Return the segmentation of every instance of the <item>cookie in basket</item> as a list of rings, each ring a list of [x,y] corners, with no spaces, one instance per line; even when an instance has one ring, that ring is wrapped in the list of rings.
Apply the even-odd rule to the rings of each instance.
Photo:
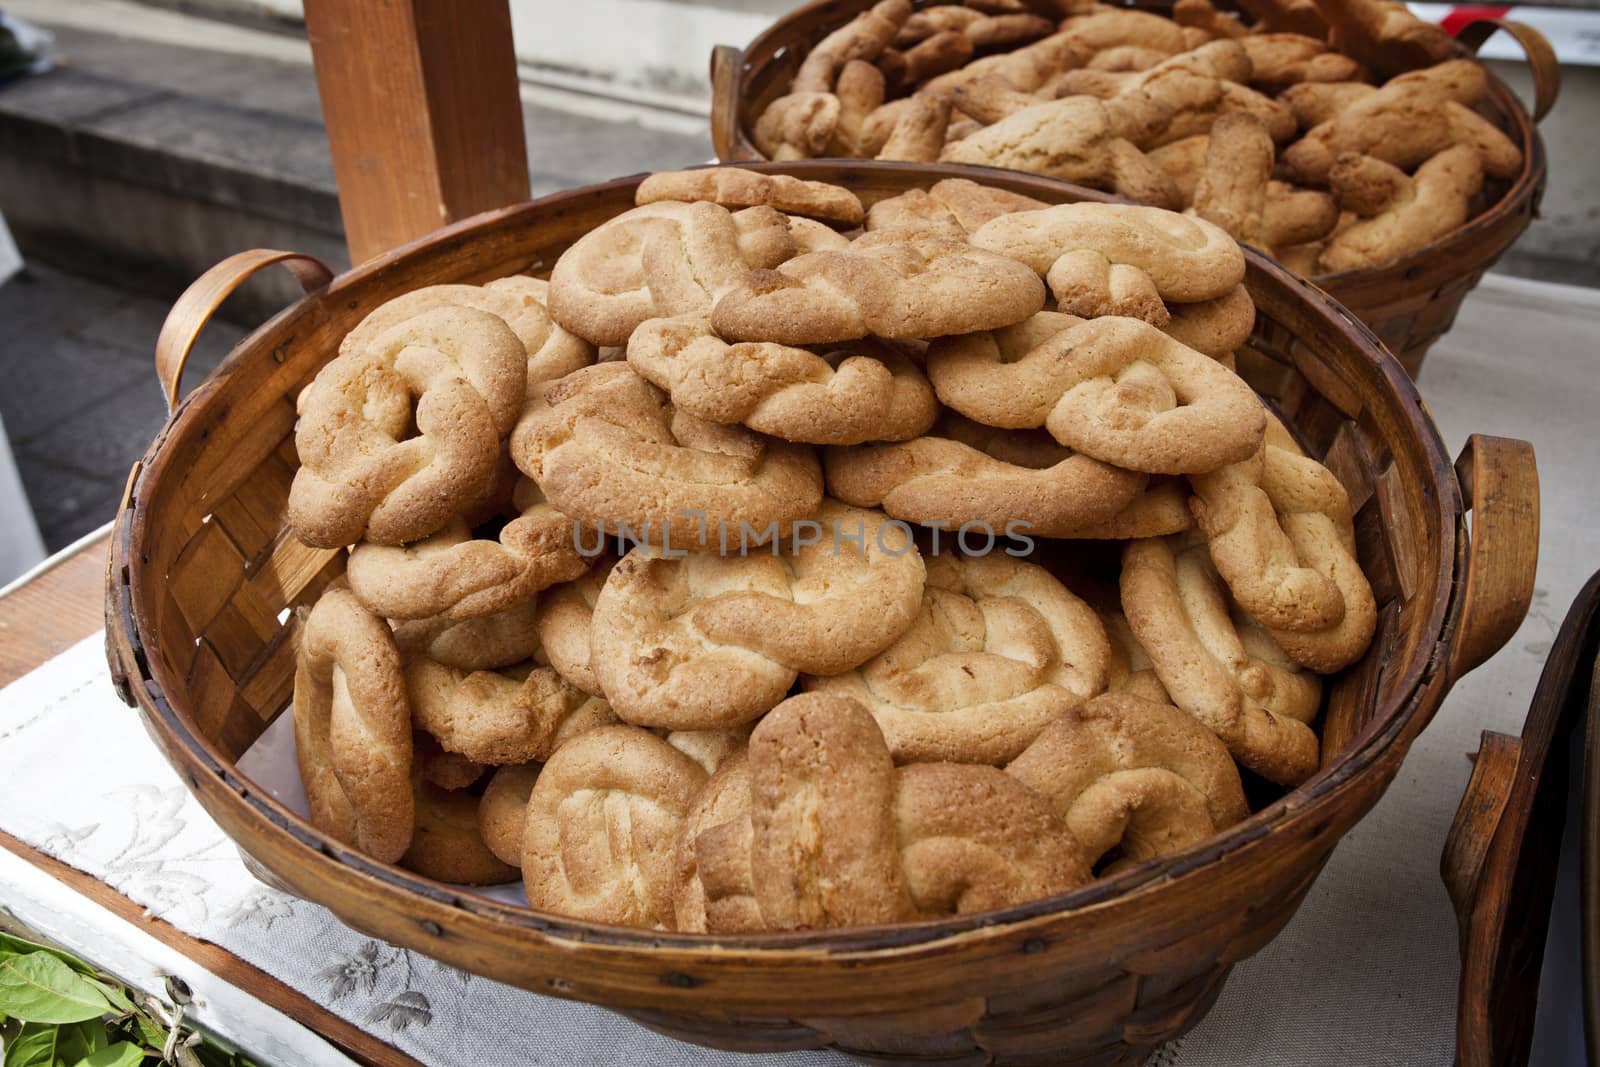
[[[749,528],[784,536],[795,521],[810,515],[821,501],[821,474],[811,448],[766,438],[741,427],[718,425],[675,410],[664,393],[638,376],[626,363],[601,363],[536,389],[512,438],[512,454],[519,468],[539,485],[555,509],[612,536],[626,523],[628,535],[655,544],[694,544],[708,530]]]
[[[923,596],[925,567],[906,530],[886,524],[880,515],[828,502],[779,555],[766,552],[693,553],[674,559],[635,548],[614,568],[596,603],[591,628],[592,665],[603,691],[621,718],[639,725],[683,730],[724,728],[750,721],[783,700],[799,673],[836,674],[865,662],[896,640],[913,623]]]
[[[861,225],[865,212],[859,198],[847,189],[828,183],[734,168],[700,168],[696,169],[653,173],[642,180],[635,194],[635,204],[642,205],[663,201],[708,201],[729,208],[767,206],[788,214],[828,221],[845,228]]]
[[[936,760],[998,764],[1016,757],[1055,717],[1105,689],[1111,649],[1097,614],[1041,567],[997,552],[986,556],[930,555],[921,610],[902,637],[879,655],[855,669],[830,676],[807,675],[802,681],[807,691],[851,698],[865,707],[877,721],[896,763]]]

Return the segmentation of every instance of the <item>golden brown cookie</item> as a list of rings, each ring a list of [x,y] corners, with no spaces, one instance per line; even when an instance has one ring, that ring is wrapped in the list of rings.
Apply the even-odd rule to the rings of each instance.
[[[1253,114],[1237,113],[1220,116],[1210,130],[1205,160],[1192,197],[1193,213],[1220,227],[1239,240],[1264,249],[1310,242],[1324,238],[1338,222],[1338,210],[1332,197],[1317,190],[1303,189],[1271,179],[1275,158],[1273,143],[1265,126]]]
[[[454,519],[433,536],[406,546],[387,546],[364,542],[352,547],[346,572],[353,592],[373,611],[395,620],[441,618],[457,621],[499,614],[533,599],[538,591],[556,583],[573,580],[586,571],[591,561],[580,553],[574,521],[550,506],[533,481],[523,478],[514,498],[520,516],[504,525],[497,540],[475,539],[463,519]]]
[[[824,92],[795,92],[776,98],[763,111],[752,130],[752,139],[762,153],[772,160],[779,161],[810,158],[821,155],[837,136],[842,115],[840,99],[832,93]]]
[[[503,863],[519,869],[523,859],[523,836],[527,821],[528,801],[542,765],[535,762],[500,767],[496,770],[479,800],[477,815],[478,828],[483,844]]]
[[[465,885],[492,885],[515,881],[518,875],[516,867],[503,862],[489,849],[480,832],[478,822],[479,798],[464,790],[447,790],[425,782],[418,785],[416,795],[416,832],[399,865],[436,881]]]
[[[1309,777],[1318,767],[1318,737],[1308,724],[1317,714],[1321,692],[1317,678],[1251,654],[1242,640],[1239,623],[1230,615],[1224,594],[1201,539],[1188,534],[1181,540],[1150,539],[1132,542],[1125,548],[1121,581],[1123,609],[1131,629],[1174,703],[1211,730],[1242,765],[1278,784],[1295,785]]]
[[[1234,369],[1229,361],[1237,350],[1249,340],[1256,320],[1256,310],[1247,288],[1241,284],[1222,297],[1197,303],[1169,305],[1170,318],[1163,331],[1175,340]]]
[[[404,676],[413,722],[434,737],[446,751],[458,753],[477,763],[498,766],[546,758],[556,747],[558,737],[571,721],[586,722],[609,715],[609,710],[591,706],[601,702],[565,682],[552,669],[527,663],[500,670],[461,671],[417,655],[407,663]]]
[[[658,202],[630,209],[584,235],[559,257],[552,271],[549,290],[550,314],[568,330],[598,345],[623,345],[637,324],[653,317],[709,311],[719,296],[739,286],[749,269],[774,267],[794,255],[795,245],[785,214],[770,207],[750,207],[733,213],[715,203]]]
[[[896,196],[877,201],[867,212],[865,226],[868,231],[891,229],[922,231],[935,235],[963,239],[984,223],[997,216],[1017,211],[1034,210],[1048,206],[1042,202],[1023,195],[980,185],[967,179],[943,179],[927,189],[912,189]]]
[[[824,467],[830,494],[858,506],[880,506],[895,519],[958,530],[975,523],[974,538],[986,533],[998,538],[1016,535],[1057,537],[1076,536],[1076,531],[1113,518],[1137,498],[1147,479],[1144,475],[1114,467],[1060,445],[1043,432],[996,430],[947,412],[929,435],[902,443],[827,450]]]
[[[404,656],[422,655],[448,666],[470,671],[504,667],[536,656],[540,650],[536,621],[536,600],[530,600],[498,614],[463,620],[454,620],[441,616],[393,624],[396,644]]]
[[[590,642],[591,620],[595,603],[617,559],[607,554],[600,557],[589,572],[572,582],[553,587],[539,598],[536,616],[538,640],[549,663],[568,682],[592,696],[601,696],[602,692],[591,665]]]
[[[729,208],[769,206],[787,214],[826,220],[847,228],[859,225],[865,216],[859,197],[841,186],[778,174],[769,174],[732,167],[706,167],[695,169],[652,173],[641,182],[635,193],[636,205],[643,205],[660,201],[708,201]]]
[[[871,60],[877,57],[893,40],[912,12],[911,0],[880,0],[876,4],[824,38],[807,54],[791,86],[793,92],[832,92],[839,70],[851,60]]]
[[[1118,865],[1130,865],[1186,848],[1245,818],[1249,813],[1240,778],[1227,748],[1205,726],[1174,706],[1120,693],[1107,693],[1055,720],[1005,771],[1048,801],[1095,862],[1115,850]]]
[[[1258,33],[1244,35],[1240,40],[1251,61],[1250,84],[1267,92],[1278,93],[1293,85],[1305,82],[1321,83],[1363,81],[1367,73],[1360,62],[1354,58],[1329,49],[1325,41],[1299,34],[1285,33]]]
[[[897,762],[940,760],[975,763],[1001,763],[1015,757],[1056,716],[1105,689],[1110,650],[1098,615],[1041,567],[997,553],[979,557],[935,556],[927,558],[927,585],[920,612],[904,635],[880,655],[846,674],[802,679],[807,691],[851,698],[864,705],[877,721]]]
[[[755,897],[750,857],[752,827],[750,819],[751,790],[747,751],[742,748],[713,773],[698,793],[684,821],[677,848],[674,899],[677,929],[684,932],[734,933],[754,932],[766,928]]]
[[[596,604],[591,632],[594,671],[618,715],[635,724],[683,730],[718,729],[746,722],[779,703],[799,672],[834,674],[865,662],[895,640],[911,624],[921,600],[925,569],[906,531],[884,523],[881,516],[829,501],[780,554],[697,554],[672,560],[635,549],[613,571]]]
[[[675,927],[676,844],[685,816],[707,777],[701,767],[649,731],[619,724],[589,731],[558,748],[540,772],[530,795],[521,869],[531,907],[585,920],[668,930]]]
[[[811,253],[785,262],[776,270],[750,272],[743,285],[719,299],[710,319],[717,333],[728,340],[770,341],[790,345],[835,343],[873,335],[893,339],[917,339],[1007,325],[1024,319],[1042,306],[1045,292],[1035,276],[1012,259],[945,238],[869,233],[855,240],[848,251]]]
[[[325,592],[305,619],[297,652],[293,703],[298,766],[310,807],[310,820],[317,829],[381,862],[394,862],[404,853],[412,838],[414,819],[411,779],[412,752],[411,725],[399,655],[387,625],[360,605],[347,589],[335,587]]]
[[[737,423],[784,440],[823,444],[854,444],[869,440],[905,440],[925,432],[938,411],[933,392],[920,368],[898,350],[870,341],[822,354],[769,342],[725,343],[702,317],[651,319],[639,327],[628,343],[628,362],[640,376],[667,391],[676,409],[716,423]]]
[[[1316,261],[1321,274],[1370,267],[1424,247],[1456,229],[1468,219],[1472,200],[1483,186],[1483,169],[1477,152],[1468,144],[1446,149],[1422,164],[1413,176],[1369,156],[1341,155],[1329,174],[1330,187],[1342,206],[1364,218],[1330,237]]]
[[[300,540],[315,547],[342,547],[363,539],[382,544],[404,544],[430,536],[481,495],[494,473],[501,442],[515,423],[526,391],[527,359],[522,343],[500,317],[472,308],[450,305],[421,312],[378,334],[369,344],[342,354],[326,365],[299,395],[295,443],[300,462],[288,497],[288,521]]]
[[[1266,421],[1258,399],[1242,378],[1141,320],[1115,316],[1086,320],[1062,314],[1044,313],[1007,330],[941,339],[929,349],[928,374],[941,401],[981,423],[1017,428],[1044,426],[1057,441],[1101,461],[1128,470],[1170,474],[1215,470],[1249,456],[1259,448]]]
[[[757,533],[775,527],[776,536],[784,536],[795,521],[812,513],[821,499],[821,471],[812,448],[769,439],[742,428],[711,423],[674,409],[663,393],[635,374],[626,363],[602,363],[537,389],[512,438],[512,454],[519,468],[538,483],[554,508],[613,538],[626,523],[629,536],[651,544],[692,545],[706,528],[714,535],[724,527],[737,537],[742,523]]]
[[[1302,452],[1278,420],[1271,418],[1261,451],[1246,461],[1191,479],[1195,492],[1191,505],[1209,543],[1211,557],[1241,607],[1267,628],[1291,659],[1323,674],[1338,670],[1360,658],[1375,631],[1376,611],[1372,590],[1356,559],[1353,521],[1347,492],[1331,471]]]

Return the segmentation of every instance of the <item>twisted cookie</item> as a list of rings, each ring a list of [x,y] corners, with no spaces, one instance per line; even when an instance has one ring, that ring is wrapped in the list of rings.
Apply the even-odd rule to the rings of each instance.
[[[840,69],[851,60],[873,60],[888,46],[913,12],[910,0],[880,0],[876,4],[822,39],[807,55],[793,81],[793,92],[832,92]]]
[[[920,369],[905,356],[886,345],[859,346],[859,353],[841,349],[824,355],[769,342],[748,342],[730,345],[718,338],[704,318],[688,316],[647,321],[635,331],[628,345],[628,362],[640,376],[668,392],[676,409],[716,423],[737,423],[785,440],[824,444],[853,444],[868,440],[901,440],[917,436],[932,424],[937,409],[932,390]]]
[[[1071,710],[1048,726],[1005,771],[1046,799],[1088,853],[1092,864],[1115,849],[1118,868],[1183,849],[1245,818],[1250,811],[1230,752],[1205,726],[1175,707],[1126,694],[1107,693]]]
[[[361,543],[351,549],[346,572],[353,592],[372,610],[391,619],[410,620],[437,617],[458,621],[496,614],[531,600],[540,589],[579,577],[591,563],[580,553],[573,521],[548,504],[534,482],[522,478],[514,498],[521,515],[504,526],[497,540],[474,539],[464,520],[454,519],[428,539],[401,547]]]
[[[737,765],[713,779],[699,798],[679,844],[679,928],[723,932],[763,929],[815,929],[928,918],[988,910],[1060,892],[1090,878],[1081,847],[1041,799],[1009,775],[990,767],[927,763],[895,768],[873,719],[853,701],[814,693],[790,698],[761,721],[751,739],[747,768]]]
[[[295,442],[300,461],[288,499],[288,521],[302,541],[315,547],[342,547],[362,539],[382,544],[403,544],[432,535],[480,495],[493,475],[502,440],[514,425],[526,391],[527,359],[523,345],[500,317],[468,307],[443,306],[417,314],[383,331],[363,347],[350,349],[327,364],[299,396]]]
[[[537,482],[555,508],[577,520],[617,534],[626,523],[629,535],[651,544],[688,543],[698,514],[701,532],[726,528],[735,537],[743,525],[764,539],[785,534],[794,521],[812,513],[821,499],[821,475],[811,448],[761,437],[742,428],[716,425],[675,410],[660,391],[636,375],[626,363],[603,363],[536,389],[512,438],[512,455],[518,467]]]
[[[1233,354],[1249,339],[1255,324],[1256,310],[1247,288],[1241,284],[1225,295],[1210,301],[1173,305],[1169,309],[1172,316],[1162,331],[1180,343],[1218,361],[1233,371]]]
[[[1331,673],[1355,661],[1367,647],[1377,623],[1373,592],[1357,561],[1350,503],[1343,485],[1326,467],[1304,455],[1278,420],[1270,418],[1262,450],[1243,462],[1191,479],[1196,494],[1190,505],[1210,544],[1211,557],[1241,607],[1267,627],[1273,638],[1294,661],[1321,673]]]
[[[1301,189],[1270,179],[1276,154],[1266,128],[1251,114],[1233,114],[1220,117],[1210,131],[1204,165],[1192,197],[1192,210],[1240,240],[1267,249],[1319,240],[1329,233],[1338,221],[1338,210],[1331,196],[1318,191]]]
[[[1017,533],[1072,538],[1085,528],[1111,520],[1136,501],[1147,477],[1109,465],[1060,445],[1043,433],[1029,434],[998,430],[946,413],[930,435],[902,443],[828,450],[825,462],[828,492],[852,505],[880,506],[892,517],[916,523],[958,528],[976,524],[995,537]]]
[[[707,777],[701,768],[662,739],[637,727],[618,725],[591,730],[560,746],[538,774],[529,798],[521,867],[530,906],[579,919],[648,928],[674,928],[675,844],[686,814]]]
[[[1098,616],[1043,568],[1002,555],[967,557],[940,555],[927,560],[927,583],[920,612],[903,636],[878,656],[846,674],[803,679],[808,691],[853,698],[876,718],[896,762],[947,760],[972,763],[1001,763],[1018,755],[1051,719],[1105,689],[1110,650]]]
[[[1372,266],[1430,244],[1468,220],[1471,200],[1483,186],[1483,171],[1477,152],[1467,144],[1448,148],[1421,165],[1413,177],[1372,157],[1341,155],[1330,172],[1329,181],[1342,206],[1365,218],[1339,230],[1325,245],[1317,261],[1321,272],[1328,273]]]
[[[1185,303],[1210,300],[1226,295],[1244,280],[1244,257],[1237,244],[1222,230],[1209,223],[1145,206],[1079,203],[1005,215],[988,222],[972,235],[973,244],[1020,260],[1047,279],[1062,311],[1088,317],[1129,314],[1161,326],[1168,320],[1162,301]]]
[[[555,748],[557,738],[578,724],[591,724],[611,717],[604,704],[563,681],[552,669],[528,664],[500,670],[462,671],[419,656],[411,659],[405,667],[405,681],[413,722],[434,737],[446,751],[458,753],[479,764],[499,766],[546,758]]]
[[[412,759],[411,727],[399,655],[387,625],[366,610],[346,589],[334,588],[324,593],[306,618],[297,652],[293,702],[297,758],[314,826],[343,843],[352,845],[379,862],[395,862],[406,850],[413,835],[414,809],[410,778]]]
[[[800,672],[834,674],[863,663],[892,642],[911,624],[921,600],[924,574],[921,558],[905,531],[883,523],[877,515],[828,502],[819,511],[808,543],[780,556],[695,554],[667,560],[636,548],[613,571],[595,605],[591,634],[593,668],[617,714],[635,724],[686,730],[723,728],[751,720],[781,701]]]
[[[1250,625],[1231,616],[1203,543],[1196,538],[1177,543],[1153,538],[1130,543],[1124,552],[1121,582],[1123,608],[1132,631],[1174,703],[1210,729],[1242,765],[1276,783],[1294,786],[1313,774],[1318,764],[1318,737],[1307,723],[1317,715],[1321,685],[1314,677],[1297,672],[1257,634],[1244,641]]]
[[[984,223],[1002,214],[1039,209],[1047,205],[1030,197],[980,185],[967,179],[943,179],[927,189],[913,189],[877,202],[867,211],[865,225],[868,231],[892,229],[921,231],[936,236],[964,239]],[[964,11],[964,8],[936,8],[929,11]]]
[[[424,311],[442,307],[461,306],[488,312],[502,319],[522,343],[527,357],[527,379],[529,386],[537,382],[557,378],[596,361],[595,347],[553,322],[547,308],[548,282],[515,274],[480,286],[460,284],[427,285],[390,300],[369,314],[347,334],[340,347],[340,354],[365,350],[385,331]]]
[[[623,345],[638,324],[652,317],[709,312],[719,297],[737,287],[751,268],[772,268],[794,255],[796,247],[785,215],[769,207],[753,207],[734,213],[714,203],[659,202],[637,207],[613,218],[583,236],[559,257],[552,271],[548,296],[550,313],[563,327],[597,345]]]
[[[1046,427],[1055,439],[1081,453],[1128,470],[1172,474],[1214,470],[1252,455],[1259,447],[1266,419],[1251,388],[1231,371],[1138,319],[1112,316],[1085,321],[1069,315],[1042,313],[1010,329],[941,339],[928,350],[928,374],[941,401],[981,423],[1006,427]]]
[[[663,201],[709,201],[727,208],[767,206],[788,214],[826,220],[844,227],[860,226],[865,212],[856,194],[840,186],[777,174],[768,174],[736,168],[700,168],[689,170],[657,172],[645,177],[636,190],[636,205],[643,205]]]
[[[394,627],[394,637],[401,654],[408,657],[422,655],[447,666],[469,671],[484,670],[509,666],[535,656],[541,648],[535,620],[538,601],[531,599],[499,613],[458,621],[442,616],[403,622]]]
[[[416,830],[410,846],[398,862],[400,866],[438,881],[464,885],[492,885],[515,881],[518,875],[516,867],[502,861],[490,848],[481,834],[478,819],[480,798],[465,790],[450,790],[423,781],[416,787]]]
[[[833,343],[875,335],[887,338],[917,339],[1007,325],[1022,320],[1043,306],[1044,292],[1037,278],[1013,259],[976,249],[959,240],[878,232],[855,239],[847,251],[810,253],[785,262],[776,270],[752,271],[743,285],[719,299],[710,319],[717,333],[731,340],[770,341],[788,345]]]

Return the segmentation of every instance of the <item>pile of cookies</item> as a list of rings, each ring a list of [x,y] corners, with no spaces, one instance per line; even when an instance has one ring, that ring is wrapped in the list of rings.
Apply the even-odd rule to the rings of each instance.
[[[1273,796],[1317,771],[1321,678],[1360,658],[1375,629],[1374,595],[1355,557],[1350,503],[1338,479],[1304,452],[1231,367],[1255,320],[1239,246],[1211,223],[1143,205],[1046,205],[955,179],[865,206],[843,187],[728,168],[656,174],[639,185],[637,203],[564,251],[546,282],[524,277],[415,290],[370,312],[300,396],[289,524],[311,546],[350,548],[346,576],[303,612],[294,704],[298,759],[315,826],[372,857],[454,884],[523,881],[532,907],[588,920],[709,933],[889,923],[981,911],[1046,896],[1202,840],[1248,815],[1247,787]]]
[[[787,94],[772,101],[754,124],[753,141],[771,159],[846,156],[991,165],[1036,172],[1203,217],[1308,276],[1373,266],[1429,245],[1492,203],[1484,181],[1513,179],[1522,166],[1522,150],[1477,110],[1490,89],[1482,66],[1455,55],[1449,36],[1390,0],[1240,0],[1250,22],[1219,11],[1209,0],[1177,0],[1170,17],[1083,0],[984,0],[918,5],[909,0],[883,0],[818,43],[804,60]]]

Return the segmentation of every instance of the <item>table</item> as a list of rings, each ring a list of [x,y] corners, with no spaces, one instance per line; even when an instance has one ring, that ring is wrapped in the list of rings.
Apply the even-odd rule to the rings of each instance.
[[[1458,685],[1408,758],[1388,795],[1340,847],[1301,912],[1272,946],[1237,969],[1213,1013],[1195,1031],[1161,1054],[1162,1064],[1306,1062],[1313,1054],[1335,1062],[1361,1061],[1377,1050],[1406,1062],[1449,1062],[1453,1042],[1456,927],[1437,870],[1439,852],[1483,728],[1517,733],[1551,638],[1569,602],[1600,560],[1600,537],[1589,504],[1600,459],[1600,435],[1592,434],[1593,412],[1600,410],[1600,383],[1592,374],[1592,338],[1600,335],[1600,292],[1490,276],[1465,305],[1455,331],[1427,358],[1420,384],[1451,453],[1474,431],[1531,439],[1538,454],[1544,503],[1538,583],[1530,616],[1505,650]],[[218,945],[195,938],[167,922],[143,918],[140,906],[97,880],[30,847],[0,828],[0,848],[138,927],[167,948],[370,1063],[413,1064],[415,1059]],[[33,579],[0,597],[0,685],[99,630],[106,539],[95,535],[59,556]],[[677,1048],[671,1061],[725,1063],[737,1058]],[[563,1015],[569,1033],[583,1018]]]

